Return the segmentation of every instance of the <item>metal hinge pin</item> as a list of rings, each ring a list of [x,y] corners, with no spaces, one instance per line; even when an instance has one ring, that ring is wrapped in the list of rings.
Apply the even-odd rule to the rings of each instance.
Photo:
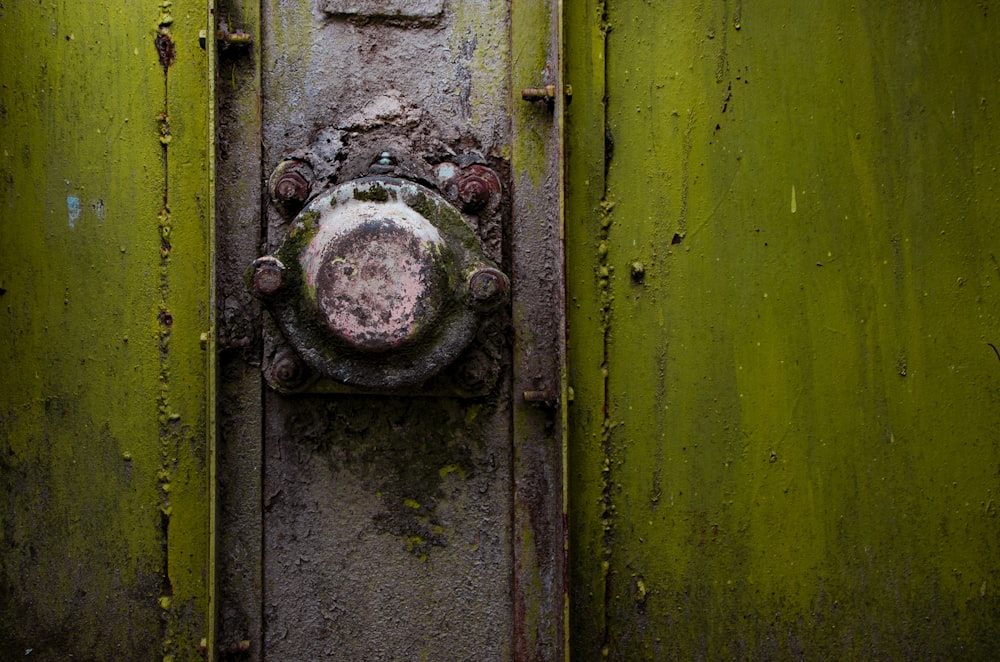
[[[546,100],[546,101],[556,99],[556,85],[548,85],[538,88],[525,88],[521,90],[521,96],[523,100],[532,102]],[[564,94],[568,101],[572,96],[572,86],[568,85],[565,87]]]

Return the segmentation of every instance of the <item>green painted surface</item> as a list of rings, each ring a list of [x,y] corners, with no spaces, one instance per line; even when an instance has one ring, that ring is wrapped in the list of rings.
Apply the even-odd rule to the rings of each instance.
[[[207,24],[207,5],[198,2],[107,4],[56,2],[40,6],[0,4],[0,306],[0,608],[0,645],[4,656],[31,651],[32,659],[192,659],[208,633],[209,585],[211,302],[208,55],[199,45],[198,34]],[[154,41],[170,36],[174,59],[165,71]]]
[[[1000,617],[1000,354],[1000,244],[997,157],[1000,153],[998,12],[986,3],[910,3],[802,5],[794,2],[663,3],[654,15],[643,2],[618,1],[567,6],[567,72],[575,97],[568,113],[568,241],[571,434],[570,450],[573,647],[580,659],[823,659],[995,659],[1000,653],[996,630]]]

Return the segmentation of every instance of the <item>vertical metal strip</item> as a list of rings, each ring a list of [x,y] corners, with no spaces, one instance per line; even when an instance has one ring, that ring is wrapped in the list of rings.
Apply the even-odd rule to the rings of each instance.
[[[160,267],[158,312],[159,332],[159,422],[161,523],[166,542],[164,553],[165,572],[158,601],[165,617],[164,656],[182,657],[207,644],[212,609],[209,582],[211,571],[211,526],[214,356],[212,352],[212,243],[210,111],[211,85],[207,77],[211,45],[200,41],[207,14],[207,1],[161,3],[155,42],[165,83],[163,109],[159,116],[159,136],[151,135],[150,140],[159,140],[166,181],[158,222]]]
[[[606,9],[604,0],[580,0],[565,7],[565,66],[568,78],[575,84],[572,106],[566,114],[565,151],[567,298],[573,305],[567,309],[568,371],[574,394],[567,430],[571,450],[567,451],[570,516],[570,638],[574,654],[584,659],[601,657],[607,636],[606,606],[609,548],[612,522],[605,468],[611,469],[606,452],[611,433],[607,402],[606,349],[610,325],[611,300],[607,287],[611,265],[608,257],[609,203],[606,197],[606,169],[613,147],[605,127],[606,83],[605,79]]]
[[[215,660],[216,643],[219,612],[218,605],[218,554],[217,423],[217,363],[216,267],[215,251],[216,241],[216,209],[215,205],[216,167],[215,129],[216,87],[216,49],[209,38],[215,25],[215,0],[208,0],[205,15],[205,38],[202,43],[207,53],[207,154],[208,181],[207,186],[208,242],[211,253],[209,280],[210,302],[209,311],[210,329],[205,340],[208,371],[207,376],[206,430],[209,458],[209,535],[207,635],[205,645],[205,658],[210,662]]]
[[[514,660],[556,660],[566,656],[566,562],[564,468],[566,406],[562,168],[562,120],[564,108],[561,48],[561,2],[553,0],[542,3],[513,1],[511,11],[512,77],[512,130],[513,214],[512,247],[514,350],[513,402]],[[528,102],[521,98],[521,88],[551,86],[557,91],[552,99]]]
[[[556,25],[554,46],[557,56],[557,92],[566,92],[555,97],[555,116],[558,145],[558,207],[559,243],[561,263],[560,293],[562,300],[558,339],[559,363],[559,406],[561,446],[561,461],[560,465],[562,489],[561,493],[562,527],[562,641],[563,651],[561,657],[568,662],[571,654],[569,620],[570,601],[569,584],[569,492],[568,455],[569,451],[568,420],[569,390],[567,348],[566,299],[566,263],[565,248],[566,216],[566,189],[565,184],[566,170],[565,107],[572,92],[565,75],[565,45],[563,0],[556,0],[553,19]]]
[[[262,388],[260,372],[260,311],[244,285],[243,272],[258,254],[262,228],[261,103],[261,3],[257,0],[217,0],[215,19],[208,35],[214,41],[217,29],[249,35],[249,42],[215,44],[215,129],[218,148],[214,158],[216,233],[215,250],[218,377],[217,526],[215,534],[218,550],[218,634],[215,648],[218,656],[240,655],[247,659],[261,659],[263,610],[262,575]]]

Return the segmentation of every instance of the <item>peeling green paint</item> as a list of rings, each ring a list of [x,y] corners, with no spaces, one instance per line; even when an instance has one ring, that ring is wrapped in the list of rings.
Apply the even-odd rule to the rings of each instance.
[[[991,659],[997,656],[999,525],[990,507],[1000,486],[996,438],[1000,368],[990,345],[1000,325],[996,175],[987,156],[998,149],[1000,129],[992,110],[998,17],[984,10],[898,2],[866,7],[670,3],[654,18],[641,2],[590,2],[568,5],[568,71],[575,93],[568,114],[568,252],[572,443],[570,461],[574,656],[599,659]]]

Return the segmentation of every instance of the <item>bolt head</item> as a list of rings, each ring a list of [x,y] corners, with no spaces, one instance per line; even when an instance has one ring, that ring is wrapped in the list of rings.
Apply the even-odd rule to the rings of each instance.
[[[484,208],[488,205],[490,198],[490,192],[488,183],[482,178],[475,176],[466,176],[460,180],[458,189],[461,202],[464,210],[472,212],[480,210]]]
[[[275,258],[269,256],[255,260],[251,281],[253,293],[260,297],[269,297],[277,293],[284,286],[284,266]]]
[[[291,159],[280,162],[269,180],[269,188],[272,199],[279,204],[304,203],[308,197],[313,179],[313,172],[310,166],[303,161]]]
[[[468,281],[468,291],[475,306],[481,309],[493,309],[503,304],[506,300],[509,287],[509,280],[506,275],[496,269],[487,267],[479,269],[472,274]]]
[[[470,212],[480,211],[489,205],[493,196],[501,194],[502,188],[499,177],[493,170],[481,165],[472,165],[463,169],[457,179],[458,196],[465,211]]]
[[[370,172],[377,174],[387,174],[393,172],[398,161],[390,151],[383,151],[374,159],[370,167]]]
[[[304,384],[309,376],[309,371],[307,367],[298,355],[292,351],[287,349],[279,352],[275,357],[270,367],[270,376],[275,385],[284,389],[295,389]]]

